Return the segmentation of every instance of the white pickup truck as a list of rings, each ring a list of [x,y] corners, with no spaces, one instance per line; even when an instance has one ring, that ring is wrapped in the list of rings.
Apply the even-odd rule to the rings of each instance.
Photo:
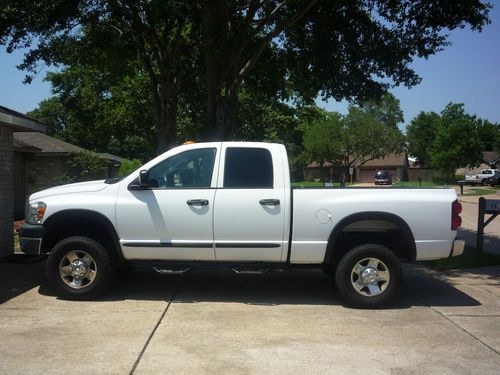
[[[334,277],[339,292],[349,305],[361,307],[376,307],[389,303],[401,288],[401,260],[409,261],[437,259],[462,254],[464,242],[456,239],[457,229],[461,224],[461,206],[453,189],[393,189],[367,188],[295,189],[291,187],[286,147],[278,144],[237,142],[187,144],[173,149],[157,157],[123,179],[78,183],[51,188],[31,195],[27,204],[26,223],[20,229],[21,248],[26,253],[49,253],[46,265],[47,277],[60,297],[72,299],[92,299],[103,293],[111,284],[115,268],[121,265],[149,266],[161,273],[176,273],[195,268],[228,268],[240,272],[247,272],[304,267],[322,269]]]
[[[465,177],[465,183],[468,184],[475,185],[477,184],[486,185],[488,184],[487,179],[499,174],[500,172],[500,171],[499,171],[495,169],[484,169],[478,174],[466,174]]]

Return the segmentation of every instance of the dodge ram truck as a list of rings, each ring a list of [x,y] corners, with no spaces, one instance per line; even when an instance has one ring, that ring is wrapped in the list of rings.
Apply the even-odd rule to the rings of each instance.
[[[344,188],[292,188],[286,150],[281,144],[245,142],[218,142],[183,145],[170,150],[152,160],[136,171],[121,179],[77,183],[50,188],[31,195],[26,208],[26,223],[19,229],[22,252],[33,254],[47,253],[46,276],[59,297],[70,299],[93,299],[105,292],[111,284],[115,270],[121,266],[148,266],[161,273],[179,273],[198,268],[232,269],[238,272],[259,272],[278,269],[307,268],[322,269],[333,278],[340,294],[349,305],[359,307],[377,307],[390,303],[400,290],[402,275],[401,262],[442,258],[462,254],[464,242],[456,239],[457,230],[461,224],[461,206],[453,189]]]

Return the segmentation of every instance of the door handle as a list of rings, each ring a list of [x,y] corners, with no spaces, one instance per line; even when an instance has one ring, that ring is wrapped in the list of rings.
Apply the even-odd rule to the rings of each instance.
[[[280,200],[278,199],[261,199],[259,202],[261,205],[272,206],[280,205]]]
[[[209,201],[204,199],[191,199],[193,200],[189,200],[185,203],[190,206],[207,206],[209,205]]]

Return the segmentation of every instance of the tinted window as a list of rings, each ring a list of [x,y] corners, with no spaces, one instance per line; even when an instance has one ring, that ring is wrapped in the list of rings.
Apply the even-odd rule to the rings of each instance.
[[[257,148],[227,148],[226,153],[224,175],[224,187],[229,188],[273,188],[273,173],[272,158],[270,153],[267,149]]]
[[[379,171],[376,173],[376,177],[381,178],[385,178],[389,177],[389,172],[387,171]]]
[[[149,176],[149,185],[153,188],[210,188],[216,152],[216,148],[205,148],[186,151],[168,158],[150,169]]]

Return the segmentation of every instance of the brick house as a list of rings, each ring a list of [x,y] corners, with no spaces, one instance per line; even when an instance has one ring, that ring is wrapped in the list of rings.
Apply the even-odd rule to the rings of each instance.
[[[13,254],[13,220],[14,206],[13,202],[14,186],[13,132],[32,131],[45,133],[47,127],[40,122],[25,115],[7,108],[0,106],[0,208],[0,257],[7,256]]]
[[[31,193],[59,185],[58,178],[65,173],[67,167],[67,163],[75,153],[86,151],[86,149],[47,135],[35,132],[15,132],[13,136],[14,166],[15,164],[14,175],[15,175],[14,182],[15,187],[14,194],[14,218],[17,220],[24,218],[24,207],[26,199]],[[106,173],[102,175],[102,178],[112,177],[116,175],[123,159],[117,156],[107,153],[97,154],[107,161],[108,169]]]
[[[393,181],[404,181],[408,180],[408,169],[409,165],[408,158],[406,153],[402,153],[398,154],[389,154],[382,158],[375,159],[367,162],[359,167],[353,169],[353,181],[363,183],[374,182],[374,176],[378,170],[388,170],[393,176]],[[330,163],[326,162],[321,167],[318,163],[314,162],[309,164],[304,171],[305,181],[311,181],[315,180],[320,181],[340,181],[341,176],[344,171],[339,168],[334,166]],[[349,176],[345,177],[349,180]]]
[[[365,183],[370,182],[374,182],[374,176],[378,170],[388,170],[393,177],[393,182],[402,181],[408,181],[408,172],[409,164],[407,154],[408,153],[404,152],[399,154],[389,154],[382,158],[375,159],[367,162],[357,169],[357,182],[361,182]]]

